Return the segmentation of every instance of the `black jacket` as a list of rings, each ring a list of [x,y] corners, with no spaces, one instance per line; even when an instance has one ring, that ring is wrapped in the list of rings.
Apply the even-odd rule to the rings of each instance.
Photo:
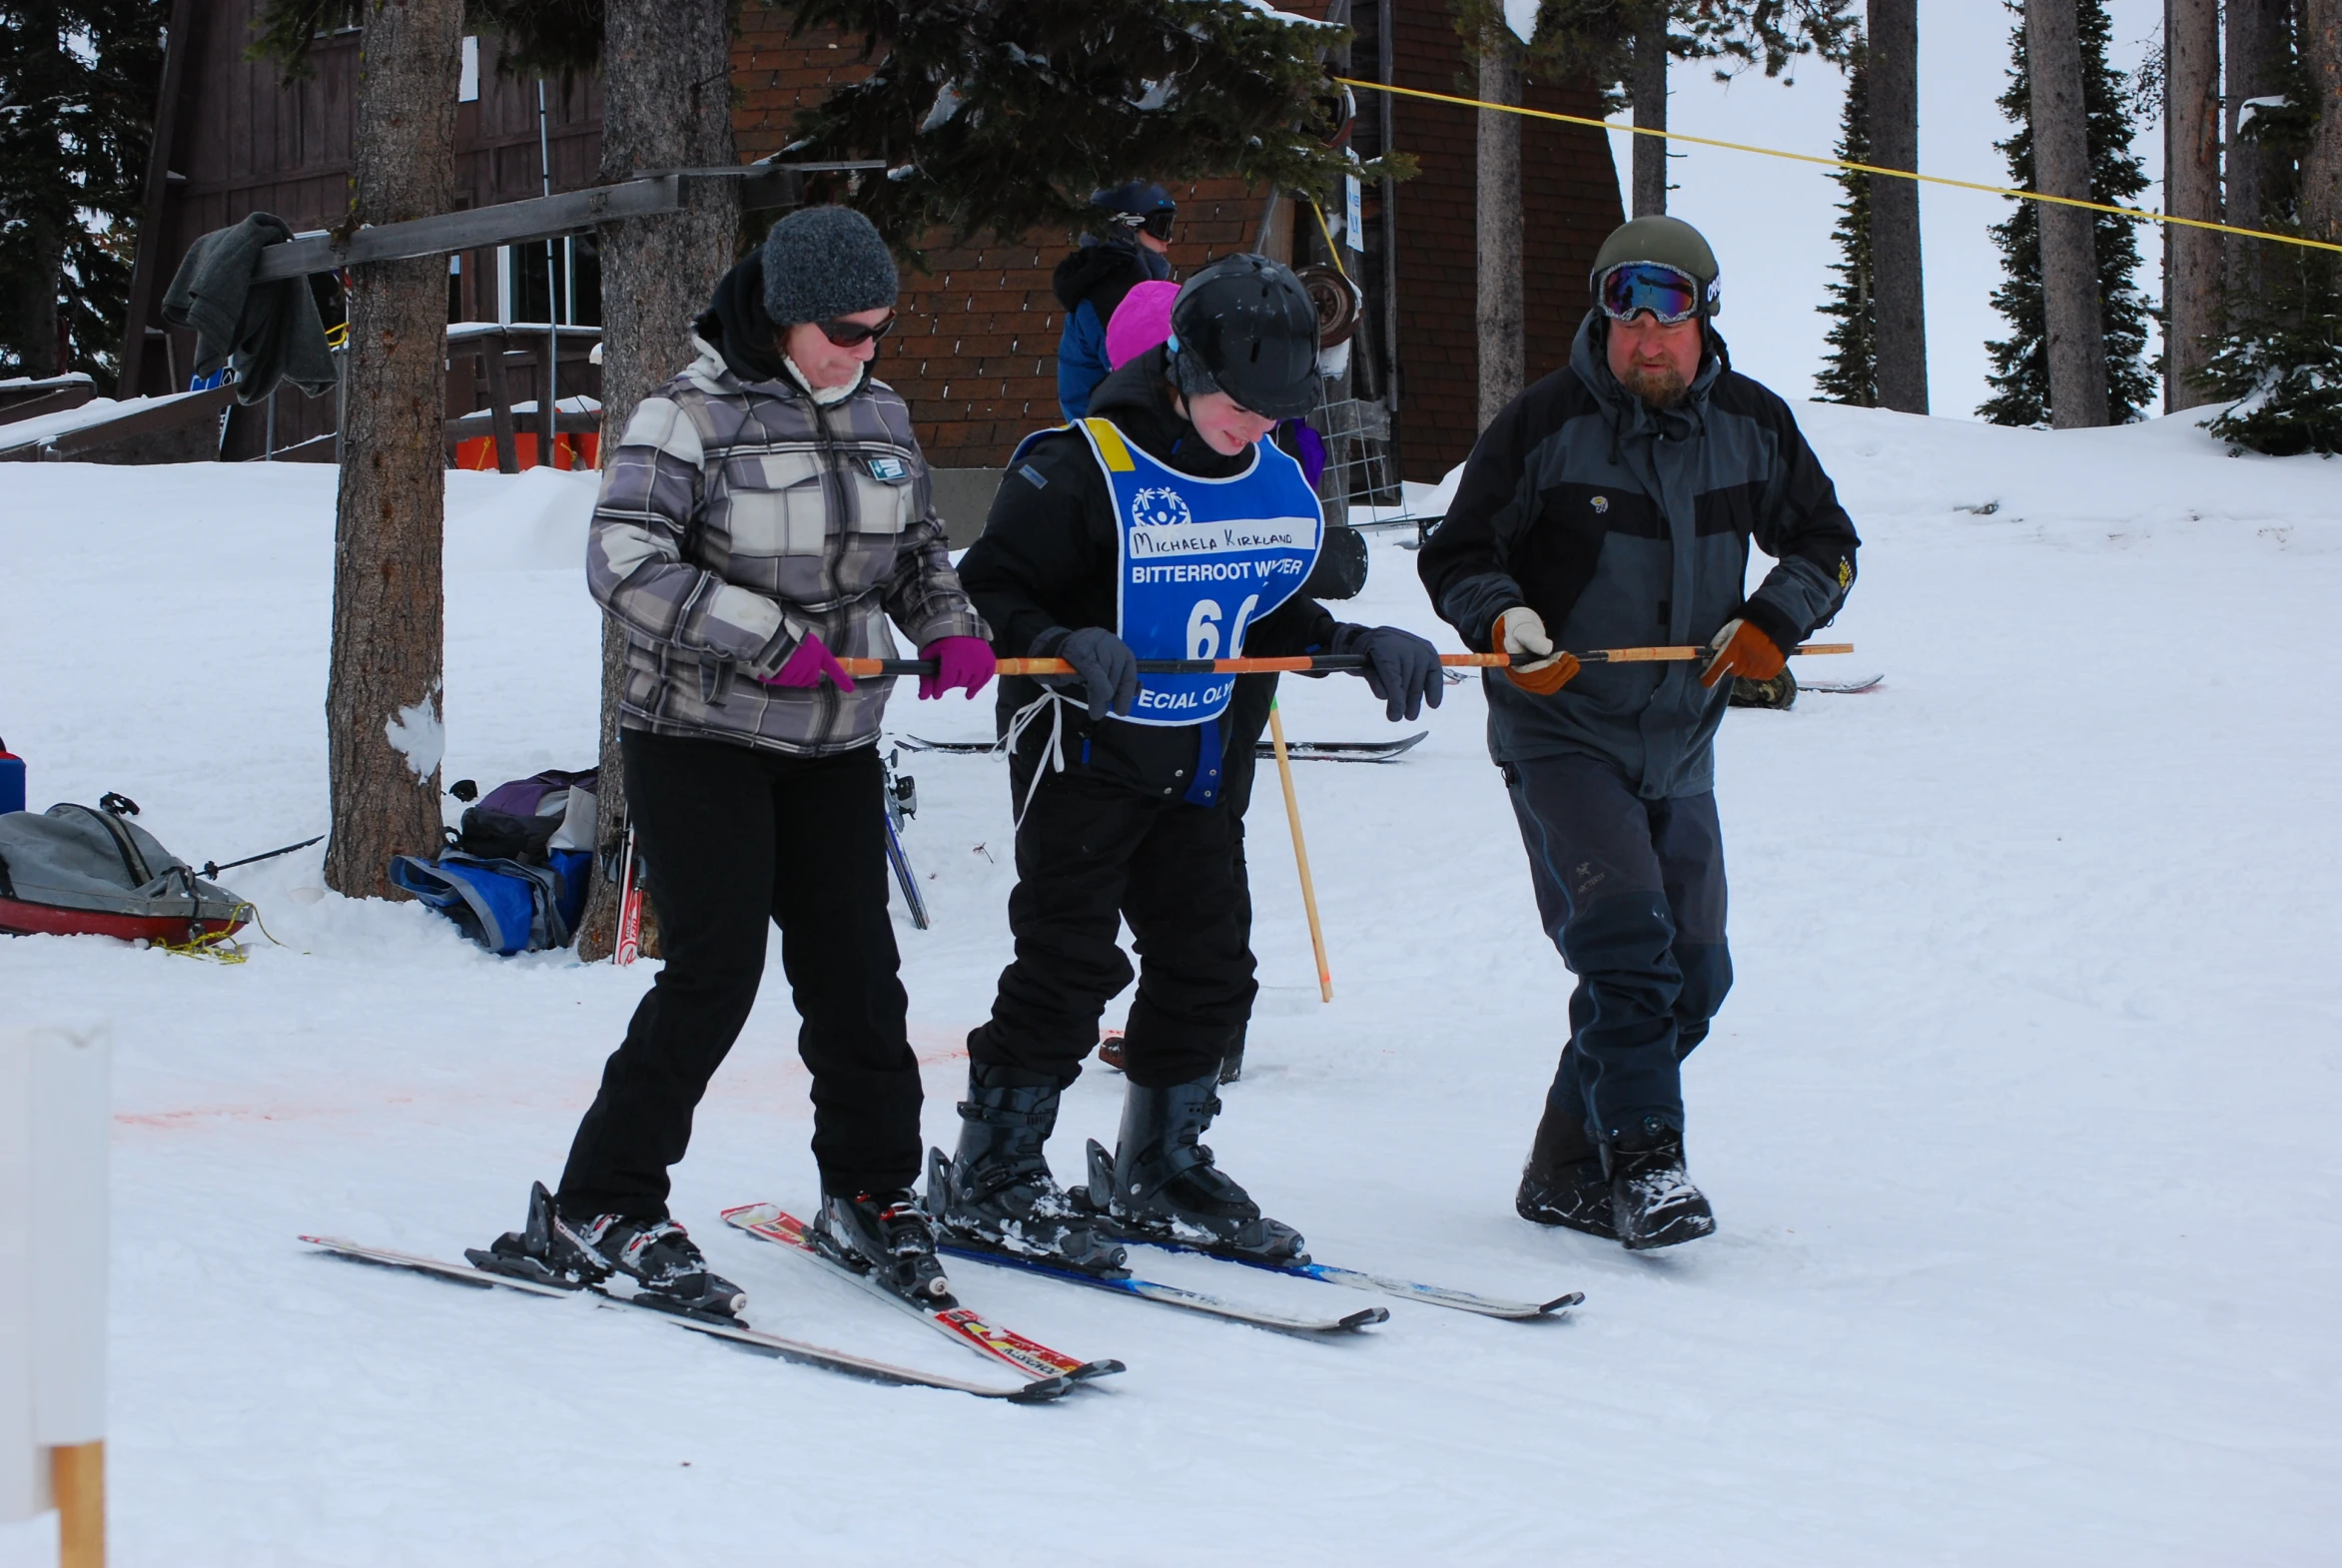
[[[1418,570],[1438,612],[1473,649],[1488,650],[1496,617],[1516,604],[1535,609],[1559,647],[1705,644],[1731,617],[1742,617],[1786,650],[1836,614],[1855,579],[1858,534],[1784,399],[1732,370],[1716,337],[1687,400],[1658,412],[1620,387],[1606,365],[1607,320],[1591,311],[1575,342],[1571,365],[1527,389],[1498,414],[1474,446],[1446,515],[1417,554]],[[1559,755],[1592,756],[1612,764],[1645,799],[1697,795],[1713,786],[1713,737],[1725,711],[1729,684],[1700,688],[1698,663],[1593,663],[1556,694],[1537,696],[1492,673],[1488,681],[1490,751],[1499,763]],[[1779,561],[1753,591],[1743,592],[1751,542]]]
[[[1109,485],[1083,435],[1069,429],[1044,435],[1012,466],[997,493],[983,534],[959,562],[960,581],[993,630],[999,657],[1026,657],[1057,628],[1116,627],[1119,524]],[[1250,456],[1224,457],[1213,451],[1172,406],[1162,348],[1137,359],[1099,386],[1093,415],[1109,418],[1128,440],[1180,472],[1220,478],[1241,470]],[[1085,711],[1066,710],[1068,767],[1085,766],[1100,776],[1159,798],[1182,796],[1195,776],[1199,726],[1135,725],[1111,719],[1093,729]],[[1296,595],[1245,629],[1244,652],[1259,656],[1340,651],[1365,628],[1338,622],[1315,600]],[[1000,681],[997,713],[1003,734],[1015,712],[1040,695],[1040,682],[1022,676]],[[1218,721],[1225,750],[1249,745],[1252,737],[1229,727],[1240,702]],[[1044,743],[1029,728],[1023,751]]]

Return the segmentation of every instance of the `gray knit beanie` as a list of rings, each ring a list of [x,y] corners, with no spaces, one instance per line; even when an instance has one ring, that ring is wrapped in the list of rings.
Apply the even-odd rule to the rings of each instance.
[[[842,206],[822,206],[796,210],[773,226],[763,247],[764,309],[776,327],[829,321],[851,314],[895,306],[898,296],[898,277],[893,258],[875,227],[861,213]]]

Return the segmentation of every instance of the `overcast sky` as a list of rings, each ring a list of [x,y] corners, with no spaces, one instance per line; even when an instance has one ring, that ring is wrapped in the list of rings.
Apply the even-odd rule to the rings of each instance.
[[[1742,153],[1678,145],[1674,151],[1670,212],[1699,226],[1713,243],[1723,268],[1724,310],[1718,325],[1732,346],[1735,366],[1793,399],[1811,396],[1830,321],[1818,314],[1835,256],[1830,240],[1839,188],[1819,169]],[[1995,0],[1920,0],[1921,172],[2006,185],[2005,162],[1991,145],[2009,129],[1993,102],[2004,89],[2014,16]],[[1984,342],[2003,333],[1988,299],[1999,278],[1999,257],[1985,230],[2006,214],[2005,199],[1924,186],[1921,195],[1932,412],[1967,418],[1986,395]],[[1827,156],[1836,146],[1845,81],[1838,69],[1807,62],[1791,86],[1753,72],[1729,85],[1715,83],[1703,66],[1676,67],[1669,110],[1673,130]],[[2161,0],[2109,0],[2115,68],[2133,70],[2160,31]],[[2160,129],[2142,123],[2133,146],[2154,184],[2138,199],[2141,206],[2160,207]],[[2150,297],[2160,297],[2160,228],[2141,234],[2139,284]],[[1573,279],[1554,298],[1574,315],[1582,298]],[[1626,135],[1610,136],[1621,174],[1629,164]],[[1553,134],[1528,121],[1524,135]]]

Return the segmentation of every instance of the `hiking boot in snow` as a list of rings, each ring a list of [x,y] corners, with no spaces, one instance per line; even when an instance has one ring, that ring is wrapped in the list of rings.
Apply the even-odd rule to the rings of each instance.
[[[682,1227],[669,1219],[648,1220],[617,1214],[604,1214],[580,1221],[562,1217],[541,1182],[532,1184],[529,1217],[521,1232],[507,1232],[485,1250],[466,1251],[471,1261],[482,1268],[570,1288],[596,1284],[622,1273],[632,1282],[631,1300],[697,1316],[734,1317],[746,1306],[745,1292],[714,1273]]]
[[[883,1287],[924,1308],[949,1308],[957,1306],[937,1250],[935,1224],[908,1187],[846,1196],[825,1192],[811,1237],[822,1253],[871,1278]]]
[[[1687,1176],[1681,1132],[1652,1115],[1624,1131],[1604,1149],[1610,1178],[1613,1222],[1618,1237],[1628,1249],[1639,1250],[1668,1246],[1712,1233],[1716,1225],[1709,1202]]]
[[[1097,1234],[1091,1215],[1076,1209],[1055,1179],[1045,1157],[1045,1143],[1055,1126],[1062,1092],[1053,1081],[1000,1066],[971,1064],[969,1097],[957,1107],[964,1124],[955,1158],[947,1163],[940,1151],[932,1151],[927,1207],[949,1238],[974,1246],[1034,1257],[1093,1273],[1119,1271],[1126,1253]]]
[[[1215,1094],[1216,1071],[1195,1080],[1160,1089],[1128,1084],[1118,1150],[1111,1159],[1096,1141],[1089,1143],[1090,1187],[1077,1197],[1104,1209],[1114,1226],[1137,1239],[1172,1240],[1221,1254],[1279,1263],[1307,1261],[1303,1239],[1292,1227],[1264,1216],[1242,1187],[1216,1169],[1211,1151],[1198,1141],[1221,1106]]]
[[[1557,1115],[1550,1107],[1541,1120],[1515,1195],[1516,1210],[1521,1216],[1538,1224],[1563,1226],[1611,1240],[1620,1238],[1614,1218],[1613,1184],[1604,1168],[1602,1159],[1577,1117]]]

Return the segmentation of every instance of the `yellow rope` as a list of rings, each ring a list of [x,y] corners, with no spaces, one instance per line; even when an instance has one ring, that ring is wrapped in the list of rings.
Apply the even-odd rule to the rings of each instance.
[[[266,931],[256,906],[248,902],[240,902],[231,909],[226,925],[220,930],[203,933],[184,942],[150,941],[150,947],[181,956],[205,959],[228,965],[247,963],[248,955],[245,945],[232,940],[233,929],[242,915],[250,915],[252,922],[273,945],[285,946]]]
[[[1336,77],[1336,81],[1351,87],[1476,109],[1489,109],[1548,121],[1762,155],[1823,167],[1888,177],[2108,214],[2139,222],[2154,222],[2342,254],[2342,244],[2242,228],[2161,213],[1918,173],[1675,132],[1620,124],[1596,119],[1354,79]]]
[[[1341,262],[1339,255],[1339,249],[1334,242],[1320,206],[1313,198],[1309,203],[1316,218],[1328,250],[1338,274],[1347,282],[1352,282]]]

